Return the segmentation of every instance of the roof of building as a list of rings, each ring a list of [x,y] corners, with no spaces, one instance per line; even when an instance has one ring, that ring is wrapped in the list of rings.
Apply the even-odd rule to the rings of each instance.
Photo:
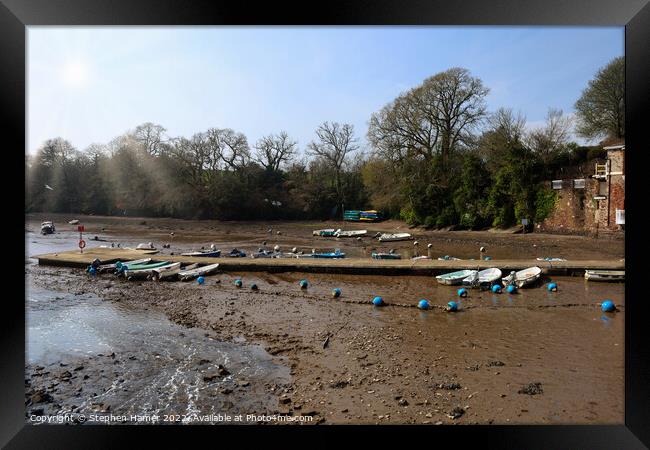
[[[624,150],[625,148],[625,144],[621,144],[623,145],[616,145],[603,147],[604,150]]]

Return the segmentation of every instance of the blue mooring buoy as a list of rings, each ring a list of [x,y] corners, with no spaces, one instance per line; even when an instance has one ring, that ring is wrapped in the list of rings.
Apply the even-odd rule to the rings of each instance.
[[[549,283],[547,286],[548,291],[555,292],[558,290],[558,287],[556,283],[552,282],[553,283]]]
[[[612,312],[616,310],[616,307],[613,301],[609,300],[605,300],[601,305],[601,308],[603,312]]]
[[[253,282],[250,286],[251,290],[258,290],[258,286],[254,283]]]
[[[457,292],[458,296],[463,297],[461,298],[467,297],[468,293],[466,289],[464,288],[460,288]]]
[[[303,280],[300,281],[299,284],[302,289],[306,289],[307,288],[309,284],[308,281],[303,279]]]
[[[458,305],[456,302],[452,301],[449,301],[447,305],[447,310],[450,311],[454,312],[458,310]]]
[[[205,280],[204,277],[200,276],[197,279],[198,284],[204,284]]]
[[[332,295],[335,299],[336,298],[340,297],[341,293],[341,289],[339,288],[334,288],[332,291]]]
[[[382,297],[378,296],[374,298],[372,302],[374,306],[382,306],[384,303]]]
[[[243,284],[241,279],[236,279],[234,282],[235,286],[238,287],[242,287]]]
[[[95,267],[90,266],[88,270],[88,271],[91,275],[95,275],[97,271],[96,271]]]
[[[502,289],[502,286],[498,284],[494,284],[491,289],[493,293],[501,293]]]
[[[511,294],[516,292],[517,291],[517,287],[514,285],[508,285],[506,289],[507,293]]]
[[[418,303],[418,308],[423,310],[427,310],[431,307],[430,306],[429,302],[425,299],[421,299]]]

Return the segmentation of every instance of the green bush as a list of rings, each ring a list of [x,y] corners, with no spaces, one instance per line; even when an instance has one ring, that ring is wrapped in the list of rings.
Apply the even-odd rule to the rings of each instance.
[[[538,191],[536,196],[535,205],[535,222],[538,223],[542,222],[545,219],[554,211],[557,195],[555,191],[546,187],[541,187]]]

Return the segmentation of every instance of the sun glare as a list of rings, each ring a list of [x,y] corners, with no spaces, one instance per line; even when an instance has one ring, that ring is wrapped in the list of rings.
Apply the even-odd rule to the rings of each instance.
[[[68,85],[72,87],[82,87],[86,85],[88,81],[88,69],[87,65],[82,62],[78,61],[72,61],[65,64],[62,69],[62,77],[64,82]]]

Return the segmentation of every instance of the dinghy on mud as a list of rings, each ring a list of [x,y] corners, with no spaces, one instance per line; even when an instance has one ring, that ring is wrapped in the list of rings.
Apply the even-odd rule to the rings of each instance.
[[[463,286],[474,287],[489,288],[497,281],[502,278],[502,273],[500,269],[496,268],[489,268],[477,272],[475,271],[462,281]]]
[[[347,231],[337,230],[334,235],[339,238],[344,237],[359,237],[364,236],[367,234],[367,230],[351,230]]]
[[[345,253],[341,252],[340,249],[336,249],[334,252],[324,253],[312,253],[311,257],[316,258],[327,258],[332,259],[345,258]]]
[[[180,272],[181,268],[181,262],[177,262],[168,265],[153,269],[150,275],[151,279],[158,281],[165,279],[170,279],[175,277]],[[196,267],[199,264],[193,264],[192,266]]]
[[[327,237],[331,237],[335,236],[335,233],[341,230],[331,229],[323,229],[319,230],[314,230],[312,234],[315,236]]]
[[[620,282],[625,281],[625,270],[585,270],[585,279],[589,281],[614,282]]]
[[[99,265],[97,268],[97,272],[100,273],[111,272],[116,270],[118,265],[129,264],[136,264],[134,265],[143,264],[147,264],[151,262],[152,258],[145,258],[126,262],[122,262],[118,261],[115,263]]]
[[[125,265],[121,268],[119,273],[123,274],[126,279],[130,281],[136,279],[146,278],[152,275],[155,269],[165,267],[176,263],[166,261],[165,261],[155,263],[138,265]]]
[[[378,240],[382,242],[386,242],[401,241],[414,239],[412,235],[408,233],[384,233],[384,234],[379,235]]]
[[[464,279],[479,271],[473,270],[462,270],[436,276],[437,282],[444,285],[457,285],[462,283]]]
[[[220,264],[217,263],[209,265],[203,266],[189,269],[189,267],[185,268],[178,273],[179,280],[184,281],[188,281],[199,277],[200,276],[208,275],[217,271]]]
[[[519,288],[527,287],[532,285],[540,279],[541,275],[541,268],[534,266],[517,272],[513,271],[507,276],[502,279],[504,286],[513,285],[517,286]]]

